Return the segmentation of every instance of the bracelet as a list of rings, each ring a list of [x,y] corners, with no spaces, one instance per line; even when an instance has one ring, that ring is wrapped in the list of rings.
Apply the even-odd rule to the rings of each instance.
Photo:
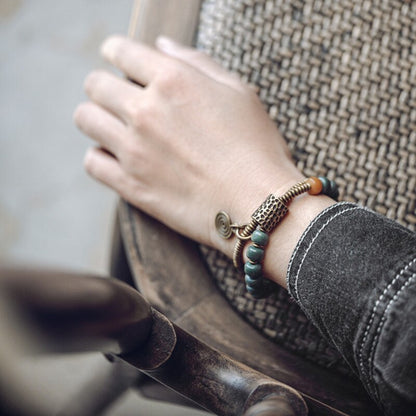
[[[217,214],[215,221],[217,231],[222,238],[228,239],[235,233],[237,240],[233,253],[233,263],[236,268],[240,270],[244,270],[246,290],[255,298],[258,299],[266,297],[271,293],[273,288],[276,284],[263,276],[263,269],[262,265],[265,254],[265,249],[269,240],[269,235],[288,213],[288,205],[293,198],[306,192],[312,195],[324,194],[336,200],[339,194],[336,183],[325,177],[311,177],[291,187],[286,193],[281,196],[270,194],[257,210],[252,214],[250,223],[243,225],[233,224],[228,214],[222,211]],[[244,247],[249,239],[252,243],[248,248],[246,254],[248,259],[243,268],[242,254]]]

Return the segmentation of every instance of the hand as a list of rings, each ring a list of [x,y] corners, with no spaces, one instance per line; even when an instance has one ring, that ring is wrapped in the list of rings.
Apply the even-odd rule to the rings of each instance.
[[[164,38],[158,40],[156,50],[122,37],[111,37],[102,45],[102,55],[124,74],[126,79],[104,71],[93,71],[85,80],[85,89],[90,101],[79,106],[74,115],[77,126],[98,143],[99,147],[89,149],[85,158],[85,168],[93,177],[114,189],[126,200],[181,233],[200,242],[211,245],[231,255],[233,242],[226,242],[217,236],[214,225],[215,214],[221,209],[229,212],[233,220],[241,223],[248,222],[251,214],[272,191],[284,190],[303,177],[292,162],[286,145],[252,89],[227,72],[202,53],[179,45]]]

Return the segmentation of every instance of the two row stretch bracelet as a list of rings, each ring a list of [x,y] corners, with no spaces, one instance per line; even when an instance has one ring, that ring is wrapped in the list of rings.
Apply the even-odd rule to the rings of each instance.
[[[233,224],[228,214],[222,211],[217,214],[215,221],[217,231],[221,237],[227,239],[235,235],[237,239],[233,255],[233,262],[235,267],[240,270],[244,270],[246,290],[255,298],[258,299],[266,297],[273,292],[273,288],[276,284],[263,276],[263,261],[265,254],[265,249],[269,240],[269,235],[288,213],[288,205],[292,199],[301,194],[307,192],[311,195],[315,195],[324,194],[336,200],[338,197],[338,189],[335,182],[321,176],[319,177],[311,177],[293,186],[283,196],[277,196],[271,193],[257,210],[252,214],[250,223],[243,225]],[[244,263],[242,257],[242,253],[245,246],[250,239],[251,243],[247,250],[246,254],[248,261]]]

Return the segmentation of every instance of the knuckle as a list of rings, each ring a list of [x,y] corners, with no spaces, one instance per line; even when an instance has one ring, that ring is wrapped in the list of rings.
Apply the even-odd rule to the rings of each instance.
[[[131,138],[125,141],[120,149],[118,156],[119,161],[121,165],[126,172],[139,172],[143,162],[146,158],[144,150],[139,140]]]
[[[135,166],[142,157],[142,153],[139,146],[138,146],[136,142],[132,140],[133,141],[127,141],[124,145],[123,149],[120,155],[121,160],[123,165],[127,167],[131,166]]]
[[[154,82],[157,89],[162,93],[166,95],[170,95],[175,94],[179,91],[183,89],[186,85],[187,72],[185,66],[177,62],[171,62],[165,66],[162,71],[160,71],[156,74]]]
[[[138,127],[140,126],[136,125],[137,121],[140,117],[140,103],[136,100],[130,100],[125,102],[125,109],[126,113],[131,121],[132,121],[133,126]]]
[[[154,124],[157,117],[157,106],[153,105],[149,100],[138,100],[131,103],[128,108],[129,115],[131,119],[133,127],[140,131],[147,130]]]

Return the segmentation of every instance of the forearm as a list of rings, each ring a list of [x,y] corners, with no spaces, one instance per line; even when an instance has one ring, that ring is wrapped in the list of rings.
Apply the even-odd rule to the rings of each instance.
[[[416,403],[416,326],[414,320],[416,308],[416,239],[415,235],[392,221],[352,204],[339,204],[320,214],[302,236],[294,252],[288,272],[289,291],[310,318],[327,338],[336,346],[361,379],[369,392],[387,414],[414,414]]]

